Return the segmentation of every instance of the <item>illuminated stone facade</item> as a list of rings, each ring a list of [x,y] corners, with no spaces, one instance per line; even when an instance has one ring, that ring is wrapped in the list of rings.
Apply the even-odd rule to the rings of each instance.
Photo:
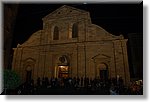
[[[19,73],[24,81],[30,77],[36,80],[39,77],[43,78],[44,77],[83,77],[96,78],[94,77],[105,78],[122,77],[125,83],[128,84],[130,80],[128,61],[127,48],[126,44],[127,40],[122,35],[118,36],[113,35],[106,31],[98,25],[92,24],[89,12],[64,5],[58,9],[48,15],[42,19],[43,21],[43,29],[38,31],[31,35],[31,36],[25,43],[17,45],[17,48],[14,48],[13,66],[13,70]]]

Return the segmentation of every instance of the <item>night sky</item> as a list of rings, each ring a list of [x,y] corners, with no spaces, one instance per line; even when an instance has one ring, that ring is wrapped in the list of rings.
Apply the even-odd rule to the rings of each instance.
[[[126,3],[120,4],[83,4],[79,3],[81,4],[21,4],[19,5],[18,14],[16,19],[16,23],[15,25],[13,42],[12,47],[16,47],[18,43],[22,44],[23,43],[35,32],[41,29],[42,29],[42,18],[62,6],[65,5],[71,6],[76,8],[85,10],[90,12],[92,23],[96,24],[100,26],[109,32],[115,35],[118,35],[123,34],[126,38],[128,33],[137,33],[142,34],[143,30],[143,3],[136,3],[124,4]]]

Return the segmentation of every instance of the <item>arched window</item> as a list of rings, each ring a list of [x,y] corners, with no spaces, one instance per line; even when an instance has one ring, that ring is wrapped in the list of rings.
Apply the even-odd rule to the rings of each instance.
[[[76,23],[74,23],[72,27],[72,38],[77,38],[78,36],[78,24]]]
[[[59,40],[59,29],[56,25],[54,28],[53,36],[53,40]]]

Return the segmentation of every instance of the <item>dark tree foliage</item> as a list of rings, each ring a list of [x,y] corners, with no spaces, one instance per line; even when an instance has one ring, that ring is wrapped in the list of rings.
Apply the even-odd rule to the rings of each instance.
[[[21,83],[21,81],[19,75],[15,72],[11,70],[4,70],[4,79],[3,77],[4,81],[4,88],[9,89],[14,89],[18,87]]]

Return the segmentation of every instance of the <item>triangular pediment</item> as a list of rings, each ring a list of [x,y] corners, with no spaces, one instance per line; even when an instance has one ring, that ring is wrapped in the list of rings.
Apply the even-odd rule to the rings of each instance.
[[[54,11],[43,18],[44,22],[45,20],[54,19],[66,17],[69,17],[77,15],[85,14],[88,12],[83,10],[82,10],[69,6],[66,5],[62,6]]]
[[[110,58],[110,56],[103,54],[99,54],[94,56],[93,55],[92,59],[106,59]]]

